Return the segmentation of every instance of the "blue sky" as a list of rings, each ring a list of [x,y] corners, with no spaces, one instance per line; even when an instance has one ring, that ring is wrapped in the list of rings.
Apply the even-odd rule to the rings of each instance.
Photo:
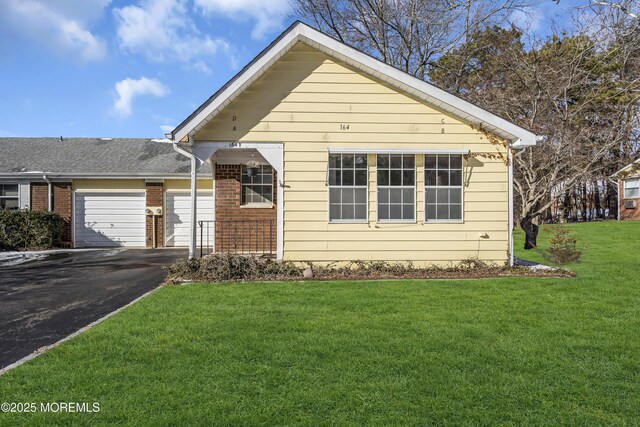
[[[159,137],[177,125],[267,45],[290,23],[288,0],[0,0],[0,65],[1,73],[0,136]],[[565,19],[567,9],[586,0],[562,0],[560,7],[550,0],[532,1],[531,15],[521,17],[532,30],[544,33],[550,18]]]

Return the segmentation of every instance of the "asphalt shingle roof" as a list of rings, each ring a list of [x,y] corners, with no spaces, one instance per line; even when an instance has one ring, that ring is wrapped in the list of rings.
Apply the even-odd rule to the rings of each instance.
[[[190,174],[190,159],[174,151],[170,143],[155,141],[148,138],[62,138],[14,138],[0,137],[0,173],[41,172],[73,175],[77,174],[85,176],[92,174],[98,175],[129,174],[135,175]],[[199,173],[211,173],[210,166],[206,163],[200,168]]]

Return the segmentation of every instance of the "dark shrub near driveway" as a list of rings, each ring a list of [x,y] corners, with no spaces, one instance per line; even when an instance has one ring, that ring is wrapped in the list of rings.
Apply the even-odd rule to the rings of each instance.
[[[64,228],[64,221],[59,214],[54,212],[40,211],[28,211],[24,210],[18,211],[0,210],[0,249],[17,250],[39,250],[50,249],[59,246]]]

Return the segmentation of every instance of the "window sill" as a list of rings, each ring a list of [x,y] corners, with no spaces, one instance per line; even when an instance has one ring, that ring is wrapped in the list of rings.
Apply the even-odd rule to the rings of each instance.
[[[379,224],[415,224],[418,222],[415,220],[397,220],[392,219],[388,220],[377,220],[376,223]]]
[[[275,206],[274,205],[273,203],[269,204],[258,204],[240,205],[241,210],[242,209],[271,209]]]
[[[423,224],[463,224],[464,222],[464,220],[427,220],[423,221]]]
[[[370,222],[367,220],[362,219],[364,220],[357,219],[359,220],[331,220],[327,223],[330,224],[367,224]]]

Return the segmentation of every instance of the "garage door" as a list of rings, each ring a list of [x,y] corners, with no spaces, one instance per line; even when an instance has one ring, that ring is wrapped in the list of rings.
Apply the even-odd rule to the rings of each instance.
[[[145,192],[132,192],[130,193],[75,193],[75,241],[77,247],[137,246],[145,247]]]
[[[190,226],[190,195],[187,193],[166,193],[166,246],[188,246],[189,242]],[[213,220],[214,200],[212,193],[199,193],[197,201],[197,216],[198,220]],[[213,227],[211,227],[211,234],[213,234]],[[201,237],[198,231],[198,239]]]

